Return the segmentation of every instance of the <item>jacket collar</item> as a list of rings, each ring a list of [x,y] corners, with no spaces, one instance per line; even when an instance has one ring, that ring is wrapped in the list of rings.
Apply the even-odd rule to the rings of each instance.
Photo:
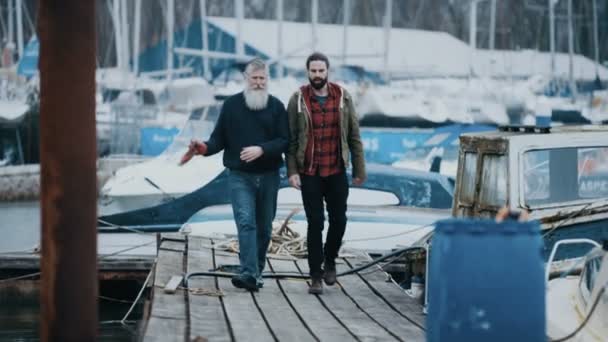
[[[308,115],[310,115],[311,101],[313,94],[313,90],[312,85],[308,84],[300,87],[299,97],[298,102],[298,111],[301,111],[300,100],[302,97]],[[337,84],[332,82],[328,82],[328,96],[330,96],[338,99],[339,109],[342,110],[344,106],[344,92],[341,86]]]

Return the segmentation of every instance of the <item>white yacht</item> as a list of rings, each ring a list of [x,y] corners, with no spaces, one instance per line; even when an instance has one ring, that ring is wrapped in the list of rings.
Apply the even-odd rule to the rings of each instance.
[[[105,215],[153,206],[189,193],[201,187],[219,175],[224,169],[222,161],[222,152],[210,157],[195,156],[189,163],[179,166],[179,162],[192,139],[205,139],[209,137],[212,131],[219,112],[219,105],[213,105],[194,112],[166,150],[158,156],[143,162],[121,168],[104,184],[100,192],[100,214]]]

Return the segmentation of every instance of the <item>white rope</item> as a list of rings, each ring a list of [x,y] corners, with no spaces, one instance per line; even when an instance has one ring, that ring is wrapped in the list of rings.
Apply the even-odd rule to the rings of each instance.
[[[141,297],[143,293],[145,288],[151,277],[151,276],[154,272],[152,271],[154,270],[156,265],[156,260],[150,269],[150,270],[146,279],[139,292],[128,311],[120,322],[121,324],[125,325],[125,322],[132,311]]]

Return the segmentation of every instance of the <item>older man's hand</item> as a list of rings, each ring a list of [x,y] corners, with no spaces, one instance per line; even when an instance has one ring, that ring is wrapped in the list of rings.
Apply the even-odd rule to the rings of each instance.
[[[206,154],[207,150],[207,145],[203,142],[192,140],[190,143],[186,152],[182,157],[179,164],[181,166],[188,162],[194,155],[202,155]]]
[[[259,146],[250,146],[243,148],[240,154],[240,159],[248,163],[253,161],[257,159],[261,156],[262,156],[264,152],[262,148]]]

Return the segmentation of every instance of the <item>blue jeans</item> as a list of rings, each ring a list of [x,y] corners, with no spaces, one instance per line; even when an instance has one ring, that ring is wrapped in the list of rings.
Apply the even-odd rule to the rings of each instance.
[[[277,205],[277,196],[280,178],[278,170],[257,174],[231,170],[229,174],[229,180],[234,218],[238,229],[240,272],[240,276],[258,279],[263,271],[266,261],[266,255],[272,232],[272,223],[275,217]]]

